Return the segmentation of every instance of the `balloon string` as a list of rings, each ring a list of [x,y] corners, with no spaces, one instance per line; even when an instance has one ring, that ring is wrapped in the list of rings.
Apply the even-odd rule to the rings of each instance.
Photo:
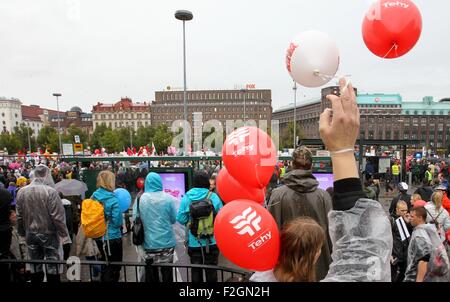
[[[327,80],[329,81],[333,79],[339,79],[343,77],[345,78],[346,82],[346,84],[343,90],[344,91],[346,90],[348,86],[351,82],[351,79],[347,78],[352,76],[350,75],[339,75],[333,76],[321,73],[317,70],[315,72],[314,70],[314,75],[315,75],[325,80]]]
[[[390,50],[389,50],[383,58],[387,58],[387,57],[391,52],[391,51],[395,49],[396,56],[398,57],[398,51],[397,53],[398,48],[398,44],[394,43]]]

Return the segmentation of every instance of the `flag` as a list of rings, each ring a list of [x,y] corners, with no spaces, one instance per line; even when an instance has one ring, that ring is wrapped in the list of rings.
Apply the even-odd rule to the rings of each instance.
[[[155,156],[156,154],[156,149],[153,142],[152,143],[151,152],[150,156]]]

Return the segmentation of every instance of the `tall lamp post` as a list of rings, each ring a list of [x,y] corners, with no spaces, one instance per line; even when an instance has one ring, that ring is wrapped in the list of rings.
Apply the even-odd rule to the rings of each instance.
[[[183,95],[184,115],[184,143],[185,155],[188,155],[188,134],[186,130],[186,129],[188,125],[187,102],[187,95],[186,72],[186,54],[185,31],[185,22],[193,19],[193,13],[187,10],[177,10],[175,13],[175,18],[179,20],[183,21],[183,60],[184,82],[184,91]]]
[[[53,96],[55,96],[57,101],[57,114],[58,122],[57,120],[58,125],[58,129],[59,147],[59,152],[61,156],[62,150],[61,136],[60,119],[59,102],[59,97],[63,96],[62,95],[61,93],[53,93]]]
[[[243,94],[243,105],[244,121],[244,125],[245,127],[246,119],[246,96],[247,90],[245,89],[241,89],[241,91]]]
[[[294,79],[294,84],[293,88],[294,92],[294,109],[293,113],[294,117],[294,134],[293,132],[294,137],[294,141],[293,145],[294,151],[297,145],[296,132],[296,125],[297,127],[296,118],[296,109],[297,91],[297,84]]]

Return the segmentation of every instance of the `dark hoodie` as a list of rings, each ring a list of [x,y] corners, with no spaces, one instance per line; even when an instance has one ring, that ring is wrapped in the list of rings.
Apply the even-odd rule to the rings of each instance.
[[[328,214],[332,208],[332,201],[330,195],[325,191],[318,188],[319,183],[312,174],[311,170],[293,170],[286,174],[282,181],[284,185],[273,190],[268,203],[268,209],[276,221],[280,230],[285,224],[294,219],[300,217],[309,217],[313,219],[323,228],[327,238],[327,242],[323,245],[321,254],[316,266],[316,274],[318,281],[326,277],[331,259],[331,250],[332,244],[328,234]]]

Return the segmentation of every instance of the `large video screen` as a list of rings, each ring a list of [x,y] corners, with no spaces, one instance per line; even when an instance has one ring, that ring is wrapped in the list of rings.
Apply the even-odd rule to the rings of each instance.
[[[325,174],[313,173],[313,174],[319,183],[319,188],[325,190],[330,187],[333,187],[334,183],[334,181],[333,174]]]
[[[181,198],[185,195],[186,191],[186,177],[185,173],[161,173],[160,171],[159,175],[162,177],[163,190],[167,193],[173,196],[181,202]]]

